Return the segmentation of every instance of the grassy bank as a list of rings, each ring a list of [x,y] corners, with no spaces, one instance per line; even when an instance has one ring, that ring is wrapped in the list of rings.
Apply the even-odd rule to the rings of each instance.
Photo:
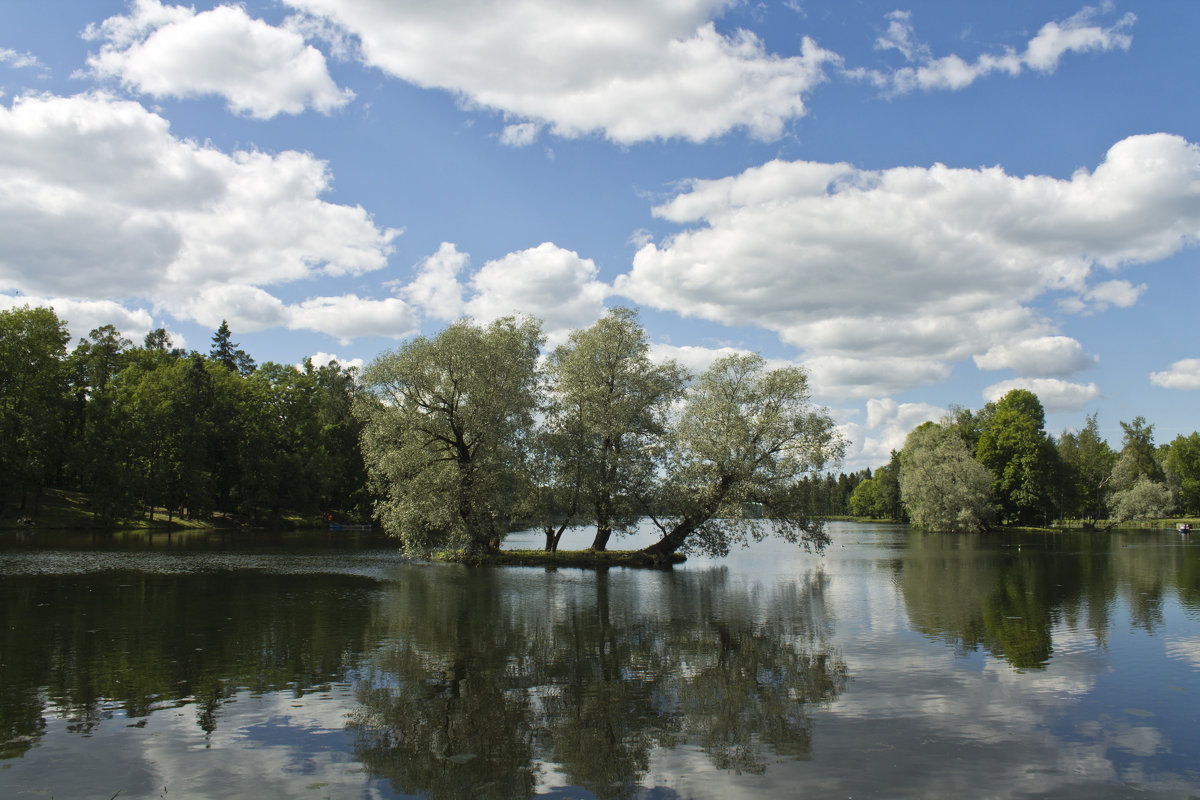
[[[186,519],[175,516],[168,521],[167,510],[155,507],[153,520],[144,515],[108,521],[99,520],[95,515],[88,494],[48,489],[42,497],[36,513],[22,512],[10,507],[0,519],[0,530],[28,529],[29,524],[21,520],[27,518],[35,528],[87,530],[152,530],[229,529],[248,527],[250,521],[227,515],[216,514],[210,519]],[[327,523],[317,515],[286,514],[268,523],[258,523],[253,526],[285,529],[314,528],[326,529]]]

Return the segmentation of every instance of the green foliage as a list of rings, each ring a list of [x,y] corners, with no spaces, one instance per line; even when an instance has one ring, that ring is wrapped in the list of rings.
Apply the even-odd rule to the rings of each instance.
[[[1170,444],[1164,463],[1169,481],[1177,494],[1177,502],[1179,509],[1186,513],[1195,515],[1200,514],[1200,433],[1194,432],[1187,436],[1179,435]]]
[[[935,532],[972,532],[986,527],[992,517],[990,489],[992,477],[986,468],[972,457],[956,428],[927,422],[912,431],[907,438],[902,452],[899,482],[902,499],[914,524]]]
[[[872,478],[861,482],[854,489],[849,500],[849,510],[854,516],[878,518],[877,510],[879,506],[879,482]]]
[[[828,542],[820,520],[809,517],[796,501],[792,488],[798,479],[842,457],[844,446],[826,410],[812,407],[804,370],[794,367],[767,370],[762,357],[755,355],[735,355],[718,360],[689,387],[685,406],[673,431],[671,453],[655,507],[666,512],[655,519],[664,537],[647,551],[665,554],[681,549],[715,555],[727,554],[732,544],[758,540],[770,532],[789,540],[819,547]],[[746,509],[761,504],[766,525],[747,515]]]
[[[1130,487],[1114,492],[1111,501],[1112,510],[1111,524],[1115,525],[1131,520],[1163,517],[1172,506],[1169,489],[1164,483],[1153,480],[1145,475],[1139,475]]]
[[[1122,421],[1123,441],[1121,453],[1114,470],[1112,481],[1115,489],[1120,490],[1132,487],[1139,477],[1146,477],[1152,481],[1161,482],[1165,479],[1164,471],[1158,460],[1153,437],[1153,425],[1147,423],[1144,417],[1138,416],[1128,423]]]
[[[1044,411],[1035,394],[1026,390],[1013,389],[996,403],[994,414],[981,434],[975,452],[975,458],[992,472],[992,493],[998,515],[1002,521],[1018,524],[1045,524],[1054,512],[1056,491],[1061,473],[1056,449],[1044,430]]]
[[[629,529],[643,513],[638,501],[655,481],[665,452],[668,412],[672,403],[682,395],[685,372],[672,361],[656,365],[649,359],[649,341],[631,309],[617,307],[588,329],[572,332],[566,344],[555,349],[549,360],[549,388],[542,436],[549,469],[545,479],[558,498],[559,533],[563,524],[595,524],[597,532],[592,548],[603,551],[612,532]]]
[[[1070,515],[1080,517],[1092,525],[1107,516],[1107,500],[1112,472],[1118,456],[1101,437],[1096,414],[1088,415],[1085,427],[1077,433],[1065,432],[1059,439],[1057,447],[1060,460],[1064,469],[1064,512]]]
[[[35,513],[40,493],[51,484],[61,464],[66,437],[67,372],[64,357],[69,336],[65,325],[51,309],[24,307],[0,311],[0,476],[0,513],[13,503],[21,513]]]
[[[376,513],[388,532],[401,537],[406,552],[462,548],[472,553],[497,550],[509,520],[529,497],[525,466],[534,414],[538,406],[540,326],[536,321],[505,318],[482,327],[465,320],[453,324],[432,339],[420,337],[376,359],[364,373],[364,383],[371,396],[356,404],[356,412],[364,424],[361,448],[377,496]]]
[[[106,526],[146,510],[153,519],[154,507],[166,508],[169,520],[178,514],[203,519],[220,512],[250,521],[279,520],[285,509],[315,514],[317,510],[347,512],[361,519],[367,512],[365,477],[357,444],[359,425],[349,411],[356,377],[334,365],[315,370],[268,364],[260,371],[241,369],[171,347],[170,336],[162,329],[150,332],[139,349],[110,326],[97,327],[68,356],[66,329],[50,309],[23,309],[0,313],[0,438],[0,462],[6,479],[0,487],[0,513],[6,503],[18,505],[18,513],[36,512],[37,499],[46,487],[86,493],[93,520]]]

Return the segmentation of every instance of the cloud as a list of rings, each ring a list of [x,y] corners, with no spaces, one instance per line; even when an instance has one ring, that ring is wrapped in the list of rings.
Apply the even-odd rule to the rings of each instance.
[[[727,178],[694,181],[652,211],[657,217],[687,227],[660,243],[647,243],[637,251],[631,271],[615,280],[614,290],[640,304],[731,325],[757,325],[776,332],[782,340],[804,350],[816,384],[859,396],[881,396],[946,378],[953,363],[979,354],[985,364],[1031,364],[1039,359],[1030,351],[992,351],[998,345],[1054,336],[1054,325],[1032,309],[1032,301],[1044,295],[1127,301],[1126,282],[1095,282],[1095,275],[1165,258],[1200,238],[1200,148],[1174,135],[1154,134],[1127,138],[1115,144],[1094,171],[1079,170],[1068,179],[1007,175],[1002,168],[957,169],[939,165],[867,171],[842,163],[772,161]],[[1039,371],[1083,366],[1070,344],[1053,339]]]
[[[612,289],[597,279],[598,271],[595,262],[547,241],[536,247],[514,252],[486,263],[463,282],[459,276],[469,265],[469,257],[450,243],[442,243],[438,251],[418,264],[416,277],[407,285],[392,284],[399,294],[427,317],[448,322],[466,315],[484,323],[509,315],[527,315],[537,317],[543,322],[551,345],[563,341],[571,330],[589,326],[604,313],[604,300]]]
[[[563,340],[571,330],[589,326],[604,313],[604,299],[610,292],[610,286],[597,280],[598,271],[593,260],[580,257],[577,253],[546,242],[534,248],[510,253],[499,259],[487,262],[469,281],[474,295],[465,305],[466,312],[476,320],[487,321],[511,314],[528,314],[540,318],[545,324],[547,335],[552,341]]]
[[[650,359],[659,363],[672,359],[695,374],[705,371],[717,360],[733,355],[748,355],[755,351],[728,346],[716,347],[692,346],[680,346],[653,342],[650,346]],[[764,358],[764,364],[769,369],[798,366],[794,362],[778,358]]]
[[[901,450],[908,433],[918,425],[926,421],[939,419],[946,414],[946,409],[926,403],[899,403],[891,398],[872,398],[867,401],[867,418],[865,424],[846,422],[840,426],[844,438],[851,443],[846,456],[847,464],[879,465],[887,463],[893,450]]]
[[[656,139],[708,140],[740,128],[761,139],[778,139],[788,121],[806,114],[804,95],[825,79],[824,68],[839,59],[806,37],[795,55],[770,54],[755,33],[739,29],[725,36],[712,23],[730,4],[730,0],[682,0],[670,3],[633,2],[566,4],[550,0],[509,3],[474,0],[452,3],[388,3],[365,0],[285,0],[292,6],[340,25],[360,39],[363,61],[411,84],[454,92],[467,105],[496,110],[511,118],[548,126],[556,136],[575,137],[596,133],[623,144]],[[530,130],[508,127],[504,138],[524,141]]]
[[[1019,54],[1010,48],[999,54],[983,54],[972,63],[954,54],[935,59],[929,46],[917,39],[909,11],[893,11],[887,15],[888,31],[876,40],[876,49],[897,51],[912,65],[889,71],[859,69],[846,71],[851,76],[865,79],[897,95],[917,90],[959,90],[992,73],[999,72],[1015,77],[1027,69],[1047,74],[1055,71],[1061,58],[1068,53],[1103,52],[1128,49],[1133,41],[1130,32],[1137,18],[1129,12],[1106,29],[1094,21],[1101,12],[1094,8],[1085,7],[1067,20],[1046,23]]]
[[[1192,358],[1177,361],[1170,365],[1166,371],[1150,373],[1150,383],[1163,388],[1190,390],[1200,390],[1200,358]]]
[[[11,67],[16,69],[27,68],[39,68],[44,69],[45,65],[41,63],[37,57],[29,52],[19,52],[15,50],[7,48],[0,48],[0,64],[7,64]]]
[[[995,402],[1013,389],[1025,389],[1037,395],[1046,411],[1051,412],[1079,411],[1088,403],[1100,398],[1101,394],[1095,383],[1081,384],[1050,378],[1018,378],[990,385],[981,392],[987,402]]]
[[[525,122],[506,126],[500,136],[500,142],[506,146],[517,147],[524,147],[533,144],[536,140],[540,127],[537,123]]]
[[[154,327],[152,315],[146,309],[140,308],[130,310],[111,300],[84,300],[8,294],[0,294],[0,310],[25,306],[36,307],[53,307],[60,320],[65,323],[73,339],[84,338],[91,330],[110,323],[127,337],[138,341]]]
[[[1035,377],[1067,376],[1094,365],[1095,359],[1085,354],[1081,344],[1073,338],[1062,336],[1046,336],[1012,343],[1000,343],[993,346],[985,354],[973,356],[978,368],[988,370],[1011,369],[1023,375]]]
[[[189,98],[210,95],[224,97],[231,111],[266,120],[280,114],[299,114],[310,107],[326,114],[349,103],[354,93],[337,87],[328,72],[323,54],[306,42],[299,28],[279,28],[250,17],[241,6],[223,5],[198,13],[186,6],[165,6],[158,0],[134,0],[128,16],[114,16],[86,30],[85,38],[103,41],[100,51],[87,59],[94,77],[116,79],[129,89],[156,97]]]
[[[335,337],[343,344],[347,344],[354,338],[362,336],[378,336],[401,338],[415,334],[418,330],[418,321],[414,312],[403,300],[395,298],[376,299],[362,298],[352,294],[333,297],[322,297],[309,299],[288,308],[287,328],[293,329],[318,330]]]
[[[336,362],[344,369],[355,369],[361,371],[364,365],[364,359],[360,358],[345,359],[333,354],[322,351],[310,355],[308,360],[313,364],[314,368],[319,368],[323,366],[327,366],[330,362]],[[305,365],[303,363],[295,365],[300,369],[304,369]]]
[[[342,335],[356,323],[337,319],[315,306],[287,307],[267,290],[274,285],[326,276],[357,275],[383,268],[398,230],[379,229],[364,209],[321,200],[332,180],[325,163],[307,154],[287,151],[273,155],[255,151],[225,152],[171,135],[167,121],[138,104],[101,94],[67,97],[44,95],[17,97],[8,108],[0,106],[0,291],[54,299],[55,307],[88,299],[150,306],[155,310],[210,325],[236,316],[246,330],[303,320]]]
[[[421,308],[426,316],[445,321],[453,321],[465,313],[463,294],[464,288],[457,277],[469,263],[469,255],[459,252],[453,243],[443,242],[436,253],[423,260],[417,267],[417,275],[413,281],[400,289],[400,294],[411,303]]]

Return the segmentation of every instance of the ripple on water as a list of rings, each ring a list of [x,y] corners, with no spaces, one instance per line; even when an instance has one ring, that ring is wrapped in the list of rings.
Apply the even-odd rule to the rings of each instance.
[[[15,575],[76,575],[117,570],[129,570],[157,574],[187,574],[241,570],[261,571],[276,574],[341,574],[380,578],[404,559],[394,550],[377,550],[345,553],[331,552],[297,554],[293,553],[192,552],[178,553],[113,551],[67,551],[57,550],[6,554],[0,557],[0,574]]]

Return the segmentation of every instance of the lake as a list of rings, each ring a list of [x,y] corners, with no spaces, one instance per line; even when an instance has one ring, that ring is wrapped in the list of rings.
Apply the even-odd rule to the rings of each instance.
[[[922,535],[900,525],[830,523],[832,544],[819,555],[771,539],[720,560],[695,558],[671,571],[480,568],[405,562],[390,542],[365,535],[163,534],[0,534],[0,798],[550,798],[927,797],[1186,798],[1200,793],[1200,539],[1167,531],[969,536]],[[542,536],[534,532],[511,536],[506,546],[538,547]],[[564,549],[587,546],[590,532],[564,536]]]

